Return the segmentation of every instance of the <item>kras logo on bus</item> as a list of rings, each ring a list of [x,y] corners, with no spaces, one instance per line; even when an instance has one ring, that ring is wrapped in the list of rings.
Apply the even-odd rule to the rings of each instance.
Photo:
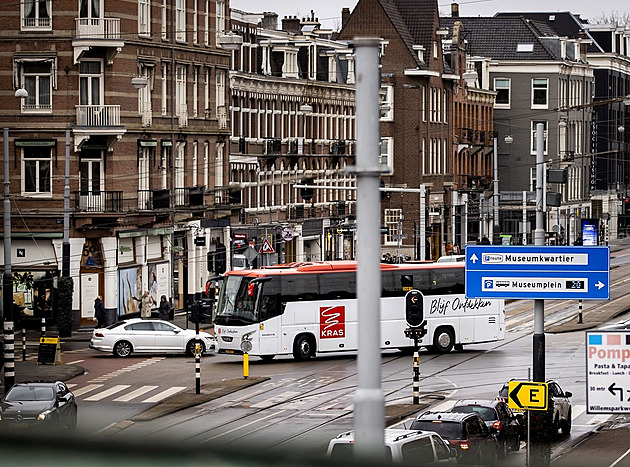
[[[341,338],[345,337],[345,306],[332,306],[330,307],[320,307],[320,339],[335,338]]]

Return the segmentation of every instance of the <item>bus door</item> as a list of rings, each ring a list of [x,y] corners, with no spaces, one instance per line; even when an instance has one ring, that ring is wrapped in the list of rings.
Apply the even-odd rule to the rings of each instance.
[[[274,355],[280,353],[281,329],[281,319],[282,309],[280,301],[280,294],[276,293],[276,284],[272,281],[267,280],[263,283],[257,283],[257,297],[259,321],[259,347],[261,355]]]

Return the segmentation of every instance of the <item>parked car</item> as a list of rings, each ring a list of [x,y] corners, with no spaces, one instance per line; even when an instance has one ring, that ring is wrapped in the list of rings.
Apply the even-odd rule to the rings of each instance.
[[[68,388],[64,382],[58,381],[56,382],[39,382],[17,383],[8,391],[0,403],[0,426],[6,427],[10,429],[47,429],[52,433],[61,428],[75,429],[77,424],[77,406],[74,395]]]
[[[497,466],[499,454],[499,446],[496,437],[496,429],[487,427],[483,420],[478,414],[474,413],[432,412],[428,411],[418,415],[411,425],[411,430],[434,431],[455,448],[458,454],[458,463]]]
[[[569,391],[563,391],[559,384],[556,381],[548,380],[549,395],[553,401],[554,409],[553,427],[554,429],[553,433],[557,436],[559,428],[564,436],[571,433],[572,417],[572,410],[571,403],[569,399],[573,394]]]
[[[435,432],[399,429],[385,429],[386,465],[394,464],[432,466],[457,465],[456,451]],[[327,452],[328,457],[337,462],[353,462],[354,432],[345,432],[330,441]]]
[[[598,330],[607,331],[625,331],[630,330],[630,320],[624,320],[619,322],[608,324],[607,324],[598,328]]]
[[[450,411],[457,413],[475,413],[479,414],[488,427],[494,427],[497,431],[496,436],[499,443],[501,457],[505,458],[510,450],[515,451],[520,450],[521,428],[521,424],[520,419],[515,416],[512,411],[505,402],[497,400],[459,400]]]
[[[119,321],[105,328],[94,329],[90,344],[90,348],[111,353],[119,357],[127,357],[134,353],[186,353],[193,356],[195,350],[195,343],[199,343],[201,347],[201,353],[216,349],[216,339],[210,333],[200,332],[198,336],[195,330],[183,329],[169,322],[156,319],[131,319]]]
[[[464,262],[466,258],[465,255],[443,255],[438,258],[436,262]]]

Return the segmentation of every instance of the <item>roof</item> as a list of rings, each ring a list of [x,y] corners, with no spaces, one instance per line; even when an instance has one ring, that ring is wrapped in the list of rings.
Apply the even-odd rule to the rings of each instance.
[[[431,435],[439,436],[434,431],[418,430],[411,430],[403,429],[387,428],[385,431],[385,443],[392,443],[404,439],[412,437],[419,437]],[[338,440],[342,440],[346,442],[354,442],[354,430],[340,434],[333,439]]]
[[[446,27],[451,31],[455,21],[462,22],[465,38],[468,43],[468,53],[472,55],[489,57],[496,60],[535,61],[555,61],[561,59],[539,38],[557,36],[552,29],[541,24],[537,24],[520,17],[448,17],[439,19],[441,27]],[[526,46],[519,51],[518,45]],[[505,31],[510,31],[507,35]]]
[[[494,407],[499,404],[505,402],[501,400],[483,399],[476,400],[474,399],[469,400],[458,400],[455,404],[455,406],[468,405],[481,406],[490,407]]]
[[[523,17],[539,23],[544,23],[560,37],[565,37],[573,39],[578,39],[581,33],[585,34],[586,38],[593,39],[584,25],[589,22],[572,13],[567,11],[565,12],[499,12],[494,17]],[[601,52],[600,48],[594,40],[593,43],[588,45],[588,52]]]
[[[460,422],[465,419],[471,416],[478,416],[478,414],[472,413],[466,413],[444,412],[435,412],[427,411],[417,416],[415,420],[429,421],[433,421],[438,420],[448,422]]]

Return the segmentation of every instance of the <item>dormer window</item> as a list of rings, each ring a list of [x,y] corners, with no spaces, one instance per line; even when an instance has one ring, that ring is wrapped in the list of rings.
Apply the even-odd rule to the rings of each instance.
[[[412,48],[416,51],[418,58],[419,61],[423,63],[425,62],[424,57],[424,55],[425,47],[421,45],[413,45]]]
[[[533,52],[534,48],[534,44],[532,43],[519,43],[518,45],[517,43],[517,48],[516,52]]]

